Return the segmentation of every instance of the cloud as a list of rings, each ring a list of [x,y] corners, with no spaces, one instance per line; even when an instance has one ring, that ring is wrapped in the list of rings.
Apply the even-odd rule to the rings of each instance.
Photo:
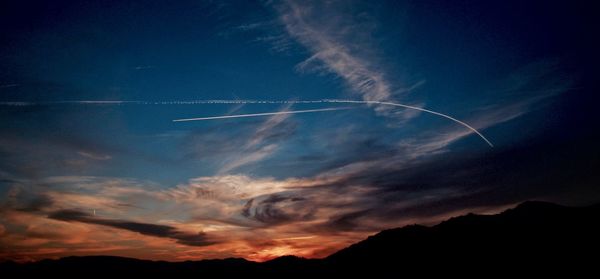
[[[504,78],[499,79],[494,86],[509,96],[496,96],[492,103],[481,104],[473,109],[474,113],[464,120],[474,128],[481,131],[518,118],[543,107],[552,101],[554,97],[569,91],[574,83],[573,77],[562,73],[557,61],[550,61],[545,59],[527,64],[511,72]],[[470,135],[471,131],[456,125],[446,125],[433,130],[427,130],[397,142],[396,154],[401,160],[425,158],[448,152],[450,145]],[[498,94],[498,90],[490,90],[490,94]],[[532,90],[537,94],[531,94]],[[397,159],[392,162],[398,163]]]
[[[21,85],[20,84],[14,83],[8,83],[6,84],[0,84],[0,88],[2,89],[7,88],[17,87]]]
[[[219,174],[227,173],[242,166],[246,165],[263,160],[272,154],[277,150],[277,145],[273,144],[269,144],[271,145],[262,146],[258,148],[253,150],[245,155],[241,155],[240,158],[237,158],[231,161],[226,164],[219,170]]]
[[[568,153],[547,152],[566,148],[550,146],[520,150],[508,150],[501,146],[494,150],[474,151],[470,154],[452,152],[451,146],[469,135],[470,131],[451,122],[432,130],[419,130],[407,136],[390,139],[386,130],[355,123],[311,134],[311,139],[321,143],[310,162],[317,167],[314,173],[305,177],[274,178],[230,173],[272,156],[297,130],[297,124],[285,115],[274,115],[262,122],[248,121],[235,131],[220,129],[194,132],[184,139],[198,156],[221,162],[220,173],[193,178],[173,186],[135,179],[89,176],[30,176],[12,172],[1,173],[8,190],[0,208],[0,221],[6,230],[0,238],[0,244],[12,252],[0,256],[15,258],[25,255],[36,258],[106,250],[115,255],[139,256],[140,246],[152,259],[191,259],[238,256],[261,260],[288,253],[304,256],[323,256],[382,229],[414,223],[432,223],[452,215],[469,211],[492,212],[509,204],[544,194],[556,197],[575,176],[588,188],[591,175],[559,172],[557,160],[564,160],[584,171],[591,160],[575,149]],[[517,71],[491,88],[489,94],[500,94],[491,89],[498,89],[517,97],[492,103],[479,103],[465,120],[480,130],[516,119],[545,104],[553,97],[568,89],[568,80],[540,63]],[[100,155],[105,150],[85,149],[75,143],[68,154],[82,156],[76,150],[93,150]],[[537,159],[548,163],[540,169],[536,169]],[[98,230],[96,226],[105,226],[107,230]],[[524,93],[537,90],[534,96]],[[1,140],[15,143],[8,137]]]
[[[479,142],[464,141],[472,132],[450,121],[432,122],[424,114],[419,121],[405,122],[416,117],[419,112],[372,104],[377,114],[335,114],[326,121],[316,121],[306,127],[283,113],[264,119],[248,120],[231,127],[197,128],[188,134],[188,130],[160,132],[152,138],[138,134],[163,127],[161,123],[144,128],[128,125],[140,119],[129,113],[98,114],[89,118],[80,107],[157,106],[188,105],[191,110],[202,104],[227,104],[233,107],[229,114],[243,106],[242,100],[152,101],[70,101],[40,102],[1,102],[16,122],[9,121],[0,137],[0,182],[5,190],[0,192],[0,258],[38,258],[95,253],[173,260],[234,257],[262,260],[290,253],[302,256],[321,257],[382,229],[414,223],[430,223],[467,211],[489,212],[524,199],[567,196],[581,190],[578,194],[595,193],[595,167],[600,156],[594,141],[571,143],[567,146],[549,143],[553,138],[532,139],[533,144],[518,148],[507,147],[502,142],[492,150]],[[425,85],[425,79],[399,76],[388,68],[382,42],[376,36],[380,33],[376,21],[348,1],[268,1],[277,14],[276,20],[241,25],[233,24],[237,32],[259,32],[279,24],[280,29],[255,39],[269,42],[279,51],[302,48],[304,60],[295,66],[297,72],[322,74],[338,79],[355,95],[352,99],[373,102],[405,102],[425,106],[409,94]],[[441,109],[479,129],[487,129],[519,118],[546,105],[554,97],[571,88],[572,78],[561,73],[557,62],[545,60],[532,63],[514,71],[481,91],[455,95],[473,96]],[[134,150],[143,150],[175,156],[185,153],[179,164],[142,165],[135,159],[152,157]],[[484,80],[516,61],[510,61],[481,75],[469,76],[455,84],[436,84],[437,88],[457,88],[464,82]],[[125,148],[100,144],[114,134],[122,135],[118,142],[135,145]],[[54,109],[55,105],[78,107],[75,113]],[[491,141],[499,134],[497,130],[489,129]],[[281,173],[275,169],[285,164],[290,167]],[[458,64],[449,68],[460,69],[461,60],[450,59]],[[146,181],[147,177],[159,177],[161,182]],[[283,112],[293,109],[289,104],[278,109]],[[403,129],[386,129],[399,122]],[[284,103],[267,101],[258,103],[271,105]],[[36,111],[27,118],[22,117],[26,111]],[[151,69],[146,65],[138,65],[137,70]],[[125,174],[138,179],[113,177]]]
[[[109,160],[113,157],[112,156],[104,154],[97,154],[88,152],[80,151],[79,150],[78,154],[84,157],[89,158],[95,160],[101,160],[99,161]]]
[[[7,227],[6,232],[0,239],[0,243],[11,252],[0,256],[19,260],[24,255],[35,258],[42,258],[51,255],[71,255],[96,249],[103,243],[108,247],[111,242],[119,245],[109,253],[138,257],[139,245],[144,246],[145,258],[178,259],[240,256],[263,260],[285,252],[308,256],[313,253],[324,253],[317,235],[313,238],[292,238],[306,232],[299,224],[321,220],[325,217],[307,215],[313,203],[293,192],[319,185],[324,181],[309,179],[290,179],[256,178],[240,175],[225,176],[201,177],[168,189],[160,189],[148,182],[102,177],[52,177],[22,185],[13,185],[9,192],[10,197],[0,208],[0,222]],[[37,196],[48,196],[53,202],[35,202]],[[331,244],[336,247],[347,244],[347,238]],[[103,226],[117,230],[111,231],[94,229],[94,226]],[[289,238],[293,239],[265,242],[266,239]],[[244,206],[251,200],[257,201],[254,207]],[[58,250],[48,250],[48,247],[65,247]],[[249,214],[244,214],[244,208],[249,208]],[[167,240],[175,240],[179,245],[175,245]],[[329,214],[324,209],[321,214]],[[163,255],[165,250],[172,251]]]
[[[469,155],[449,153],[441,157],[433,155],[447,141],[430,138],[433,146],[416,154],[413,147],[399,148],[396,153],[381,154],[361,162],[358,157],[341,166],[310,177],[281,179],[233,175],[199,177],[166,189],[143,181],[95,177],[55,177],[29,183],[30,191],[24,191],[22,183],[11,188],[9,202],[1,206],[0,221],[5,228],[0,244],[34,257],[48,255],[47,245],[74,247],[71,251],[90,251],[117,239],[121,241],[110,254],[136,255],[136,245],[143,245],[147,257],[162,259],[166,257],[182,259],[239,256],[261,260],[288,253],[306,256],[323,256],[382,229],[414,223],[434,223],[450,216],[467,212],[493,212],[513,203],[542,195],[560,197],[566,192],[593,186],[593,169],[587,173],[559,170],[564,163],[574,165],[573,169],[586,170],[597,157],[597,150],[583,152],[573,145],[568,147],[557,145],[533,146],[517,149],[496,148],[493,152],[477,153]],[[115,229],[123,235],[99,237],[103,230],[93,229],[99,225]],[[94,208],[98,215],[79,210],[73,208]],[[577,176],[577,187],[567,187],[573,180]],[[133,244],[123,244],[125,239],[131,240]],[[51,252],[69,254],[68,250]],[[173,240],[182,245],[173,246]],[[143,244],[135,244],[136,238]]]
[[[93,224],[117,228],[139,233],[146,235],[158,237],[162,237],[174,239],[179,243],[192,246],[205,246],[214,244],[214,242],[210,241],[205,234],[201,232],[195,234],[182,232],[171,226],[144,223],[115,219],[98,218],[84,212],[76,210],[59,210],[48,215],[48,218],[64,221],[71,222],[75,221],[84,223]]]
[[[296,66],[299,71],[318,71],[332,73],[339,77],[366,102],[370,102],[380,114],[388,116],[397,115],[396,121],[401,124],[419,115],[418,110],[424,111],[439,115],[460,123],[475,132],[516,118],[532,110],[534,105],[538,105],[550,98],[568,90],[573,82],[571,77],[560,73],[560,61],[548,59],[533,62],[511,73],[507,79],[498,81],[499,85],[492,89],[503,91],[503,96],[492,96],[493,103],[482,104],[471,111],[472,119],[466,119],[462,122],[447,115],[422,109],[423,104],[412,105],[416,110],[397,110],[384,105],[375,105],[379,102],[386,103],[398,103],[395,99],[405,99],[409,92],[424,85],[425,79],[408,86],[393,83],[378,50],[379,41],[371,35],[377,30],[377,22],[370,17],[367,12],[354,10],[353,5],[343,1],[288,1],[272,3],[283,27],[289,36],[297,41],[310,52],[311,56]],[[433,152],[439,152],[449,144],[468,135],[468,132],[453,130],[450,136],[431,138],[426,147],[420,147],[422,153],[429,149]],[[492,145],[484,136],[480,135],[490,146]],[[524,91],[528,92],[521,97],[517,96]],[[540,93],[531,95],[531,91]],[[394,76],[394,81],[401,78]]]
[[[253,219],[265,224],[274,225],[291,222],[296,222],[304,220],[312,220],[317,209],[307,207],[305,203],[306,199],[292,194],[286,194],[276,193],[255,200],[255,198],[250,199],[244,206],[242,213],[243,216]]]
[[[42,211],[47,208],[53,205],[53,201],[51,197],[47,195],[42,194],[40,195],[35,195],[30,199],[28,200],[24,206],[20,207],[17,208],[17,210],[28,212],[37,212]]]
[[[295,125],[285,125],[283,122],[289,118],[291,114],[276,114],[270,117],[257,128],[242,147],[238,154],[232,158],[231,158],[222,166],[218,172],[218,174],[224,174],[243,166],[263,160],[278,150],[279,145],[278,143],[292,135],[295,130]],[[291,105],[290,103],[281,109],[280,112],[284,112],[288,110]]]
[[[285,114],[291,114],[308,113],[317,112],[332,111],[349,109],[351,108],[347,108],[342,107],[338,108],[329,108],[315,109],[305,110],[287,111],[269,112],[249,114],[243,114],[227,115],[207,117],[196,118],[178,119],[173,120],[173,122],[201,121],[210,120],[237,118],[260,117],[265,116]]]
[[[47,173],[82,171],[98,168],[112,158],[111,154],[118,153],[123,155],[131,153],[120,148],[83,137],[79,134],[71,133],[62,133],[58,135],[50,134],[37,130],[33,131],[3,130],[0,134],[0,151],[3,155],[0,161],[0,169],[23,179],[30,179],[49,174]]]
[[[254,120],[244,121],[236,124],[234,129],[211,128],[204,130],[200,130],[192,131],[183,138],[183,144],[184,154],[182,159],[187,162],[191,159],[196,161],[200,160],[214,168],[217,175],[224,175],[237,170],[245,166],[250,166],[257,162],[268,158],[276,152],[277,152],[283,143],[295,134],[297,127],[297,123],[290,120],[290,114],[275,114],[260,121]],[[290,108],[292,104],[287,103],[278,110],[284,113]],[[227,141],[222,139],[227,137]]]
[[[148,70],[156,68],[152,65],[139,65],[137,66],[136,66],[132,69],[139,70]]]
[[[349,12],[344,1],[330,1],[326,2],[308,1],[283,1],[273,5],[279,16],[280,21],[289,35],[309,50],[312,55],[295,67],[300,71],[323,71],[332,73],[342,78],[347,85],[365,101],[392,101],[399,94],[405,94],[423,84],[422,80],[410,86],[395,85],[390,82],[389,77],[377,54],[376,40],[371,36],[375,23],[371,20],[364,20],[366,14]],[[406,120],[417,115],[413,112],[400,111],[384,106],[376,106],[375,111],[389,116],[396,115],[400,119]]]

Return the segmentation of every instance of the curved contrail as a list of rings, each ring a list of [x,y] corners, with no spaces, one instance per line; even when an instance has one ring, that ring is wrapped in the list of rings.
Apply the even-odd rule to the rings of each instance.
[[[327,99],[322,101],[326,103],[347,103],[370,104],[376,104],[393,106],[416,110],[440,116],[451,120],[469,129],[476,134],[482,139],[491,147],[494,145],[481,133],[476,129],[468,124],[451,116],[445,114],[430,110],[414,106],[407,105],[403,104],[390,102],[372,101],[368,101],[346,100]]]

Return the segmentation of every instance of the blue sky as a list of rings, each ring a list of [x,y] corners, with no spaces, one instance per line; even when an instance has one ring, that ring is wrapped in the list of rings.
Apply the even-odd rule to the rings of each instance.
[[[2,4],[0,47],[0,143],[1,242],[11,248],[0,256],[19,259],[79,254],[109,246],[112,254],[163,259],[156,247],[176,243],[173,250],[181,259],[241,256],[262,260],[285,253],[319,257],[377,230],[412,222],[430,223],[463,211],[491,211],[531,198],[586,204],[598,200],[597,180],[590,170],[596,161],[595,132],[590,127],[595,87],[591,59],[595,55],[590,27],[594,20],[583,2],[512,1],[438,3],[434,1],[210,1],[62,1],[56,2],[8,1]],[[118,219],[171,227],[168,231],[200,231],[203,238],[193,243],[170,234],[159,235],[120,226]],[[372,104],[309,103],[179,104],[175,102],[213,99],[283,101],[335,99],[366,101]],[[174,122],[173,119],[330,108],[351,107],[345,110],[204,121]],[[74,245],[68,238],[31,237],[37,228],[16,221],[14,216],[36,224],[76,231],[86,236]],[[446,114],[470,124],[495,144],[493,148],[467,128],[445,118],[416,110],[380,105],[375,102],[399,103]],[[122,239],[90,242],[93,227],[119,231]],[[142,243],[129,244],[137,233],[149,238]],[[135,247],[153,247],[138,255]],[[93,217],[73,213],[93,210]],[[271,242],[256,246],[248,244],[259,240]],[[137,101],[104,104],[94,101]],[[34,248],[21,243],[39,241]]]

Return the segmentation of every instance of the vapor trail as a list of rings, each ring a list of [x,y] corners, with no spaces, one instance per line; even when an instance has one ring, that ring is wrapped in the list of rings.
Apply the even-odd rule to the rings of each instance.
[[[106,101],[90,100],[66,101],[44,102],[0,102],[0,106],[20,106],[53,105],[75,104],[84,105],[189,105],[212,104],[304,104],[327,103],[345,103],[386,105],[421,111],[446,118],[467,128],[476,134],[492,148],[493,145],[483,134],[473,127],[464,122],[446,114],[423,108],[399,103],[379,101],[370,101],[337,99],[307,100],[230,100],[222,99],[220,100],[193,100],[171,101],[130,101],[110,100]],[[175,122],[194,121],[211,120],[233,118],[253,117],[283,114],[290,114],[351,109],[349,108],[327,108],[323,109],[319,109],[262,113],[208,117],[172,120]]]
[[[386,105],[406,108],[420,111],[425,112],[443,117],[451,120],[469,129],[476,134],[481,138],[491,147],[494,145],[481,133],[476,129],[468,124],[462,121],[448,115],[434,111],[414,106],[406,105],[398,103],[387,102],[373,101],[368,101],[346,100],[323,100],[324,103],[350,103],[369,104],[373,104]]]
[[[233,103],[242,104],[303,104],[326,103],[342,103],[365,104],[372,104],[392,106],[421,111],[446,118],[467,128],[477,135],[491,147],[493,147],[493,145],[483,134],[473,127],[468,124],[449,115],[423,108],[404,104],[391,102],[354,100],[334,99],[323,99],[321,100],[201,100],[177,102],[174,104],[229,104]],[[172,120],[175,122],[188,121],[221,119],[232,118],[251,117],[271,115],[282,114],[288,114],[299,113],[348,109],[350,108],[328,108],[322,109],[309,110],[265,113],[237,115],[208,117]]]
[[[304,110],[288,111],[272,112],[262,113],[248,114],[228,115],[222,116],[206,117],[196,118],[178,119],[172,121],[174,122],[195,121],[214,120],[218,119],[239,118],[254,117],[274,115],[291,114],[310,113],[315,112],[331,111],[353,109],[348,107],[342,107],[340,108],[330,108],[318,109]]]

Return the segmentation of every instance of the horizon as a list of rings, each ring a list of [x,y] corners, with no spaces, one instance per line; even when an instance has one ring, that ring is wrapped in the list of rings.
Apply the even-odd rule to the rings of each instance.
[[[8,259],[0,259],[0,264],[5,263],[15,263],[23,265],[31,264],[35,264],[42,260],[48,260],[63,261],[70,258],[82,258],[88,260],[97,261],[97,258],[108,258],[131,259],[142,261],[178,263],[209,261],[208,262],[218,261],[241,260],[248,262],[258,264],[277,261],[282,259],[315,260],[331,261],[331,258],[349,250],[356,249],[354,246],[370,241],[373,238],[382,238],[381,233],[393,231],[396,233],[403,230],[413,229],[415,227],[422,227],[432,229],[439,227],[438,225],[444,224],[455,223],[459,220],[472,217],[473,215],[488,218],[499,217],[508,213],[518,211],[525,214],[532,213],[531,209],[535,208],[536,210],[545,209],[547,215],[551,211],[547,211],[548,207],[557,207],[563,209],[583,209],[592,210],[599,207],[600,203],[578,206],[571,206],[538,200],[528,200],[505,208],[497,212],[487,212],[475,214],[471,212],[462,215],[454,216],[454,215],[447,219],[428,224],[409,224],[402,227],[386,229],[350,245],[324,257],[316,258],[307,258],[294,255],[282,255],[274,258],[259,260],[248,259],[241,257],[235,257],[193,260],[176,260],[162,259],[158,260],[154,259],[135,258],[120,256],[100,254],[96,254],[80,256],[71,256],[51,258],[46,258],[38,260],[22,261],[15,261]],[[467,227],[460,228],[463,230],[473,229],[477,227]],[[581,218],[581,216],[574,215],[570,217]],[[502,229],[510,229],[503,225]],[[537,217],[543,217],[543,214]]]
[[[433,222],[426,224],[408,224],[401,227],[393,228],[389,228],[376,233],[340,249],[330,254],[323,257],[315,258],[310,258],[302,257],[291,254],[281,255],[274,258],[254,260],[241,257],[213,258],[194,260],[190,261],[203,261],[240,259],[249,262],[262,263],[283,258],[295,258],[307,260],[324,260],[344,250],[350,249],[354,245],[363,242],[368,241],[369,238],[379,236],[379,234],[385,231],[396,231],[410,228],[417,226],[429,228],[433,228],[443,223],[453,222],[463,217],[467,218],[473,215],[480,216],[486,216],[493,217],[502,215],[510,211],[522,209],[525,204],[529,205],[534,204],[538,209],[542,206],[557,206],[563,208],[591,208],[599,206],[600,203],[578,206],[571,206],[538,200],[528,200],[511,206],[503,207],[504,208],[492,212],[486,211],[479,213],[468,212],[460,215],[450,215],[450,217],[446,219]],[[143,258],[135,258],[123,256],[100,254],[90,254],[81,256],[73,255],[64,257],[46,258],[37,260],[21,261],[14,261],[20,264],[35,263],[41,260],[59,260],[67,258],[97,257],[133,259],[143,261],[180,263],[189,261],[191,260],[179,260]],[[13,261],[10,259],[0,259],[0,263],[3,261]]]
[[[0,10],[0,260],[30,261],[71,256],[104,255],[167,261],[238,258],[261,262],[287,255],[320,259],[383,230],[414,224],[431,225],[465,213],[494,214],[531,199],[573,206],[600,203],[598,183],[599,133],[595,127],[597,96],[593,27],[598,21],[584,1],[511,1],[439,3],[414,1],[229,1],[187,0],[175,3],[139,1],[8,1]]]

